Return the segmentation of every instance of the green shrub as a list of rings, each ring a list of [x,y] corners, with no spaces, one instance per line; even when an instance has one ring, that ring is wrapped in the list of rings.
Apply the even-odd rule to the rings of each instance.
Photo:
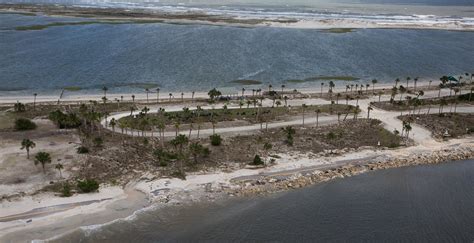
[[[14,106],[14,111],[17,112],[25,112],[26,110],[26,106],[22,103],[17,102]]]
[[[70,129],[79,127],[81,125],[81,121],[78,116],[74,113],[65,114],[59,110],[58,110],[51,112],[48,117],[51,121],[52,121],[61,129]]]
[[[65,183],[63,186],[61,193],[61,196],[64,197],[68,197],[72,196],[70,184],[69,186],[69,183]]]
[[[93,142],[95,147],[101,147],[103,144],[103,139],[101,137],[98,137],[94,138]]]
[[[99,188],[99,183],[96,181],[92,179],[85,179],[87,180],[77,182],[77,186],[81,192],[86,193],[94,192],[98,190]]]
[[[183,171],[179,170],[174,172],[170,175],[173,177],[180,178],[178,179],[186,180],[186,175]]]
[[[222,140],[221,136],[217,134],[214,134],[210,136],[211,144],[211,145],[216,146],[222,145],[221,144]]]
[[[77,148],[77,153],[80,154],[84,154],[89,153],[89,149],[88,148],[84,146],[81,146]]]
[[[251,164],[252,165],[264,165],[264,162],[259,155],[255,155],[255,156]]]
[[[37,128],[37,125],[33,122],[30,120],[26,118],[19,118],[15,120],[15,130],[22,131],[29,130],[33,130]]]

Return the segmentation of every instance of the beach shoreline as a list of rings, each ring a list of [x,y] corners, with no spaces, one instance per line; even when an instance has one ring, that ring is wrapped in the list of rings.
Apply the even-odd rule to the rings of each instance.
[[[407,15],[407,19],[400,19],[396,18],[385,20],[381,20],[378,18],[369,18],[356,19],[352,16],[346,17],[343,15],[337,18],[329,18],[330,14],[308,18],[302,17],[272,16],[256,16],[253,14],[246,16],[233,15],[231,12],[209,13],[204,10],[177,12],[172,11],[143,9],[139,8],[127,9],[114,7],[100,8],[65,5],[29,4],[0,4],[0,11],[13,13],[34,14],[39,13],[59,17],[77,17],[108,21],[110,20],[115,21],[119,20],[149,22],[149,23],[190,24],[244,27],[248,28],[257,27],[291,28],[302,29],[318,29],[334,31],[335,33],[339,33],[341,29],[345,32],[351,29],[364,29],[368,28],[383,29],[428,29],[462,31],[474,31],[474,24],[471,23],[469,18],[453,18],[451,19],[444,17],[440,21],[435,19],[428,22],[425,15],[418,19],[409,19],[414,16]]]
[[[437,146],[425,146],[421,145],[392,150],[374,150],[369,148],[333,157],[313,159],[300,155],[290,160],[305,160],[307,164],[317,164],[313,166],[300,167],[293,170],[290,164],[282,170],[277,169],[267,173],[261,173],[266,169],[245,169],[227,173],[203,174],[195,174],[189,175],[186,181],[174,178],[168,178],[153,180],[151,175],[146,175],[127,186],[128,193],[115,187],[106,187],[96,194],[91,194],[95,198],[111,198],[102,202],[95,202],[88,205],[79,206],[67,211],[50,214],[37,218],[33,218],[32,222],[26,223],[26,219],[0,223],[0,238],[7,241],[30,240],[24,237],[36,235],[35,239],[54,240],[79,228],[83,230],[91,230],[121,220],[133,220],[137,213],[144,212],[148,210],[160,210],[170,206],[189,205],[193,203],[211,202],[233,198],[272,194],[305,187],[329,181],[334,179],[354,176],[371,171],[402,167],[443,163],[474,158],[474,142],[470,138],[452,139]],[[120,214],[110,209],[118,204],[128,215]],[[93,214],[105,215],[103,220],[90,220]],[[143,193],[144,197],[126,197],[132,193]],[[59,231],[48,231],[56,228],[68,221],[67,227],[60,227]],[[141,205],[130,211],[134,203]],[[71,202],[79,202],[72,197]],[[321,163],[321,159],[328,161]]]

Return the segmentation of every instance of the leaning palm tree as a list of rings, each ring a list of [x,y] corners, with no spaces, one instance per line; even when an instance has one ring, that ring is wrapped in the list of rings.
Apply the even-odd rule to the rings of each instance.
[[[412,79],[409,77],[407,77],[406,79],[407,83],[406,88],[407,90],[409,86],[409,81]]]
[[[27,159],[29,159],[29,155],[30,149],[34,148],[37,145],[34,142],[29,139],[23,139],[21,143],[21,148],[22,150],[25,149],[27,153]]]
[[[403,94],[408,90],[406,88],[401,85],[400,85],[399,89],[400,95],[400,102],[402,100]]]
[[[416,93],[417,83],[417,82],[419,78],[417,77],[415,77],[414,80],[414,90]]]
[[[370,119],[370,111],[374,109],[370,106],[368,106],[368,107],[367,111],[368,109],[367,119]]]
[[[60,177],[61,179],[62,177],[62,169],[64,168],[62,164],[61,163],[57,163],[59,164],[56,164],[55,169],[57,169],[59,171]]]
[[[40,164],[42,165],[43,173],[45,173],[45,166],[47,163],[51,163],[51,157],[49,153],[43,152],[39,152],[35,157],[35,165]]]

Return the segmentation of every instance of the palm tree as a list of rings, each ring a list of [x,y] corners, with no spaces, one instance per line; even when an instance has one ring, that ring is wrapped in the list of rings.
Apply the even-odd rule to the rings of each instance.
[[[285,85],[283,84],[282,83],[281,88],[282,92],[281,90],[282,94],[284,91]]]
[[[181,96],[181,101],[184,102],[184,93],[182,91]]]
[[[348,93],[346,92],[350,89],[350,85],[346,85],[346,88],[345,93]]]
[[[34,93],[33,96],[34,96],[33,109],[34,110],[35,110],[36,104],[37,93]]]
[[[181,158],[182,154],[183,146],[189,142],[189,139],[184,135],[181,134],[175,138],[171,141],[170,142],[175,148],[179,148],[178,150],[178,154],[180,155]],[[183,172],[183,159],[180,159],[180,171]]]
[[[370,119],[370,111],[374,109],[370,106],[368,106],[368,107],[367,111],[368,109],[367,119]]]
[[[338,104],[338,101],[341,96],[343,96],[339,93],[337,93],[336,96],[336,104]]]
[[[44,152],[40,152],[36,154],[35,159],[35,165],[41,163],[43,169],[43,173],[45,173],[45,166],[47,163],[51,163],[51,158],[49,153]]]
[[[351,84],[350,87],[350,92],[352,93],[354,85],[355,84]]]
[[[192,91],[192,97],[191,98],[193,103],[194,101],[195,91]]]
[[[428,90],[429,90],[432,83],[432,80],[429,80]]]
[[[407,77],[406,79],[407,83],[406,88],[407,90],[409,86],[409,81],[412,79],[409,77]]]
[[[401,85],[400,85],[399,89],[400,93],[400,102],[402,100],[403,94],[407,91],[405,87]]]
[[[131,106],[130,109],[130,116],[132,116],[134,111],[136,111],[136,108],[133,106]]]
[[[395,81],[395,87],[397,87],[399,82],[400,82],[400,80],[398,77]]]
[[[62,177],[62,171],[60,171],[64,168],[62,164],[61,163],[57,163],[59,164],[56,164],[55,169],[57,169],[59,171],[60,177],[61,179]]]
[[[193,127],[193,123],[191,122],[190,121],[189,128],[189,133],[188,137],[191,138],[191,135]]]
[[[105,85],[102,89],[104,93],[104,97],[106,97],[106,96],[108,89]]]
[[[320,109],[316,109],[315,113],[316,111],[316,127],[320,126],[319,125],[319,113],[322,111]]]
[[[326,84],[322,83],[321,83],[321,96],[322,98],[323,86]]]
[[[366,93],[368,94],[368,89],[370,86],[370,84],[367,84],[365,85],[366,89]]]
[[[272,86],[271,84],[268,85],[269,91],[270,92],[271,92]]]
[[[417,86],[417,82],[419,78],[417,77],[415,78],[414,79],[414,91],[416,91]]]
[[[381,95],[384,93],[381,91],[380,91],[378,93],[378,101],[379,103],[381,99]]]
[[[275,103],[278,108],[281,104],[281,101],[279,100],[278,99]]]
[[[109,124],[112,128],[113,133],[115,133],[115,127],[117,123],[115,119],[116,118],[112,118],[110,122],[109,123]]]
[[[27,153],[27,159],[29,159],[29,155],[30,149],[34,148],[37,145],[34,142],[29,139],[23,139],[21,143],[21,150],[26,149]]]
[[[329,82],[329,87],[330,91],[333,91],[334,86],[335,88],[335,83],[332,81]]]
[[[360,109],[359,105],[357,105],[354,111],[354,119],[357,119],[359,113],[361,112]]]
[[[244,97],[245,89],[246,88],[242,88],[242,97]]]
[[[440,115],[443,111],[443,107],[448,104],[445,98],[443,98],[440,100],[439,109],[439,113]]]
[[[161,144],[163,148],[164,146],[164,135],[166,126],[165,126],[164,122],[160,121],[158,124],[158,126],[157,126],[160,132],[161,137],[160,141],[161,139]],[[199,136],[199,133],[198,134]]]
[[[408,141],[410,131],[412,130],[411,124],[407,122],[408,123],[405,123],[404,127],[406,134],[406,138]]]
[[[159,103],[159,98],[160,88],[156,88],[157,96],[157,103]]]
[[[117,98],[113,99],[116,101],[117,105],[117,111],[121,110],[120,109],[120,100]]]
[[[178,136],[180,127],[180,122],[177,120],[174,125],[176,134],[176,138]]]
[[[350,96],[348,95],[345,96],[346,104],[347,105],[348,105],[348,101],[350,98]]]
[[[286,141],[288,144],[288,145],[292,146],[293,144],[293,136],[296,132],[296,130],[290,126],[286,126],[288,127],[282,128],[282,129],[286,135]]]
[[[374,79],[370,82],[372,82],[373,93],[374,93],[375,85],[376,83],[377,85],[378,81],[377,79]]]
[[[284,97],[285,107],[287,107],[287,104],[288,96],[284,96],[283,99]],[[471,93],[472,93],[472,92],[471,91]]]
[[[172,94],[173,93],[169,93],[169,102],[171,102]]]
[[[148,104],[149,102],[149,89],[147,88],[145,89],[146,93],[146,98]]]
[[[305,110],[307,107],[307,105],[306,104],[302,104],[302,124],[304,128],[305,116]]]

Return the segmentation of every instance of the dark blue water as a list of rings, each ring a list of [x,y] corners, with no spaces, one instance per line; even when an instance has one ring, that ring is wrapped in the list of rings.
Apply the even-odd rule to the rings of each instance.
[[[236,79],[259,79],[265,84],[279,84],[288,79],[301,79],[321,75],[336,76],[343,75],[361,78],[361,83],[376,78],[384,82],[392,82],[396,77],[419,76],[421,80],[431,78],[437,80],[440,75],[470,72],[474,65],[473,46],[474,32],[462,32],[427,30],[403,30],[363,29],[344,34],[325,33],[318,30],[267,28],[245,28],[192,25],[144,24],[110,25],[96,24],[92,25],[53,27],[38,31],[2,30],[0,41],[0,86],[3,90],[18,89],[38,90],[43,92],[68,86],[77,86],[97,92],[101,86],[106,85],[113,91],[123,91],[131,88],[123,85],[131,83],[156,83],[165,90],[207,90],[213,87],[230,87],[237,85],[229,82]],[[56,22],[54,18],[0,14],[1,28],[8,29],[33,23]],[[306,83],[301,86],[311,86],[316,84]]]
[[[455,242],[472,242],[474,236],[474,160],[438,165],[410,167],[373,172],[354,177],[337,180],[303,189],[281,194],[277,196],[239,200],[229,202],[161,210],[140,215],[136,220],[114,224],[91,231],[77,231],[64,237],[59,241],[88,242],[155,242],[159,241],[172,242],[296,242]]]

